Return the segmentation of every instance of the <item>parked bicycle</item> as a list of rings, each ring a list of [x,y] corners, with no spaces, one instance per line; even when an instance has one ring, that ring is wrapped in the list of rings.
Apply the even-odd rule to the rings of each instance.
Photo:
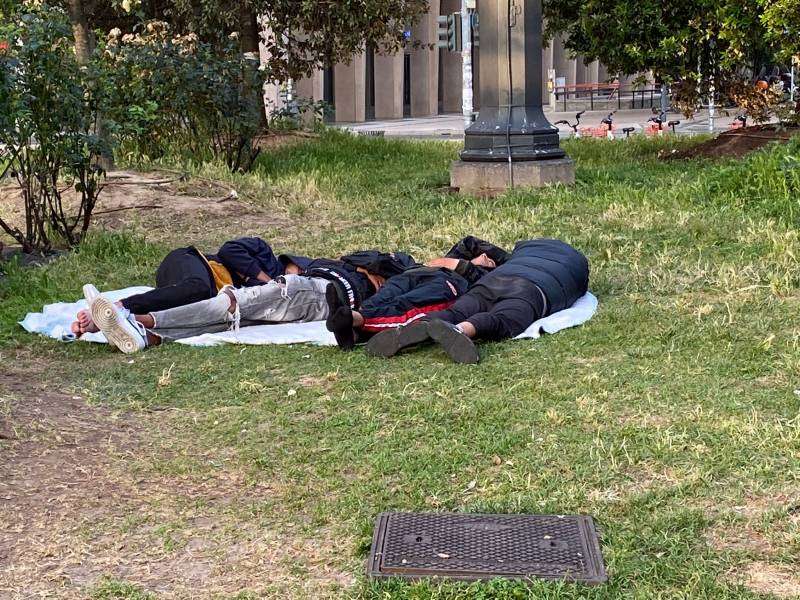
[[[572,132],[571,136],[574,138],[581,138],[581,133],[579,128],[581,116],[587,111],[583,110],[575,114],[575,123],[573,124],[566,120],[560,120],[555,122],[554,125],[558,125],[562,124],[567,126],[571,128]]]
[[[604,138],[612,140],[615,138],[614,134],[615,128],[613,121],[614,115],[617,111],[613,111],[601,120],[600,126],[596,127],[588,127],[582,128],[581,133],[584,136],[600,138]]]
[[[734,130],[743,128],[747,127],[747,114],[740,114],[735,117],[734,121],[730,124],[729,129]]]
[[[651,136],[659,136],[664,135],[665,131],[671,130],[672,134],[676,133],[676,126],[681,122],[678,120],[667,121],[666,113],[662,112],[657,115],[649,118],[645,129],[645,134]]]

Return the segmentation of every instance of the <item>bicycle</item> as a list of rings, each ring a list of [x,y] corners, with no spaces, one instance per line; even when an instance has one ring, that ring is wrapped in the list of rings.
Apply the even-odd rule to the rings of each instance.
[[[581,138],[581,133],[578,128],[580,124],[580,120],[582,115],[587,111],[583,110],[575,114],[575,123],[573,124],[566,120],[560,120],[555,122],[554,125],[558,125],[562,124],[567,126],[572,129],[572,138]]]
[[[671,129],[672,133],[676,134],[676,126],[681,123],[679,120],[667,121],[666,113],[662,112],[656,116],[649,118],[645,130],[646,135],[653,136],[660,136],[664,134],[665,130],[664,124],[666,123],[667,128]]]
[[[616,111],[613,111],[602,119],[599,127],[586,127],[581,130],[582,134],[591,137],[604,138],[612,140],[615,139],[614,132],[615,128],[613,124],[613,118]]]
[[[747,114],[740,114],[735,117],[733,122],[729,125],[729,130],[734,130],[743,128],[747,127]]]

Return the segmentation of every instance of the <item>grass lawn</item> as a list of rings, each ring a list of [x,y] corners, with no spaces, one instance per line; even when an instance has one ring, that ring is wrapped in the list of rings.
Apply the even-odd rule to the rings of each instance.
[[[14,511],[0,511],[0,530],[15,532],[5,559],[0,536],[0,589],[65,597],[132,598],[212,597],[501,598],[747,598],[800,595],[800,238],[800,143],[760,152],[740,162],[661,162],[658,150],[690,141],[568,142],[566,148],[579,164],[575,187],[513,192],[489,201],[444,192],[457,145],[345,137],[331,132],[322,139],[262,157],[253,175],[230,177],[209,166],[195,169],[203,176],[229,179],[253,209],[276,219],[256,231],[282,249],[327,256],[367,247],[407,250],[422,260],[436,256],[468,233],[511,247],[515,240],[540,236],[563,238],[587,253],[601,310],[587,325],[541,339],[482,345],[479,366],[457,366],[433,347],[387,361],[315,347],[162,347],[130,357],[90,344],[65,345],[27,335],[14,322],[46,302],[76,298],[87,280],[105,289],[152,282],[155,267],[168,246],[190,244],[185,228],[149,224],[146,213],[122,232],[97,234],[79,251],[35,271],[10,266],[0,284],[0,414],[21,415],[13,439],[0,439],[0,450],[16,473],[44,471],[55,488],[29,492],[40,504],[25,502],[0,481],[0,499],[14,497]],[[593,514],[600,525],[610,582],[597,588],[550,584],[369,584],[362,575],[375,516],[394,509],[441,511]],[[76,443],[29,406],[68,406]],[[246,220],[235,230],[204,222],[196,236],[206,249],[249,228]]]

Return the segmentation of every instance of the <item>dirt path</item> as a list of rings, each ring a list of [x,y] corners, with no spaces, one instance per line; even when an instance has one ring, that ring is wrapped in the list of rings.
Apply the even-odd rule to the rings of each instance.
[[[3,377],[0,394],[0,596],[15,599],[38,597],[83,598],[105,577],[134,584],[163,598],[208,597],[251,590],[274,597],[327,596],[353,583],[349,568],[333,553],[349,540],[328,544],[334,534],[324,530],[294,535],[276,515],[253,515],[260,503],[280,493],[265,483],[250,481],[223,451],[204,457],[218,465],[212,472],[167,475],[152,468],[158,459],[169,459],[170,449],[163,447],[165,416],[142,413],[121,414],[86,403],[82,398],[33,384],[30,378],[17,373]]]

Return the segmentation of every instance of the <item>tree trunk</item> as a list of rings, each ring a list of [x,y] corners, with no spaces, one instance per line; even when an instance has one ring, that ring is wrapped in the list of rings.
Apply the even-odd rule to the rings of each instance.
[[[95,42],[87,18],[83,0],[67,0],[68,12],[73,32],[76,59],[79,65],[87,65],[95,48]],[[103,151],[97,158],[97,164],[103,169],[108,171],[114,168],[113,154],[109,151]],[[107,142],[107,135],[103,126],[102,115],[98,114],[95,133],[102,140]]]
[[[82,0],[68,0],[67,4],[68,12],[73,31],[76,58],[79,65],[86,65],[89,61],[94,48],[94,41],[88,23]]]
[[[243,54],[253,54],[258,62],[260,59],[259,47],[260,41],[260,26],[258,22],[256,13],[248,2],[241,2],[239,6],[239,39],[240,49]],[[266,109],[263,105],[263,91],[257,90],[248,90],[248,92],[262,96],[260,120],[261,129],[266,129],[267,123]]]
[[[243,53],[255,53],[258,57],[259,47],[259,27],[255,13],[251,6],[246,2],[241,2],[239,8],[239,34],[240,48]]]

